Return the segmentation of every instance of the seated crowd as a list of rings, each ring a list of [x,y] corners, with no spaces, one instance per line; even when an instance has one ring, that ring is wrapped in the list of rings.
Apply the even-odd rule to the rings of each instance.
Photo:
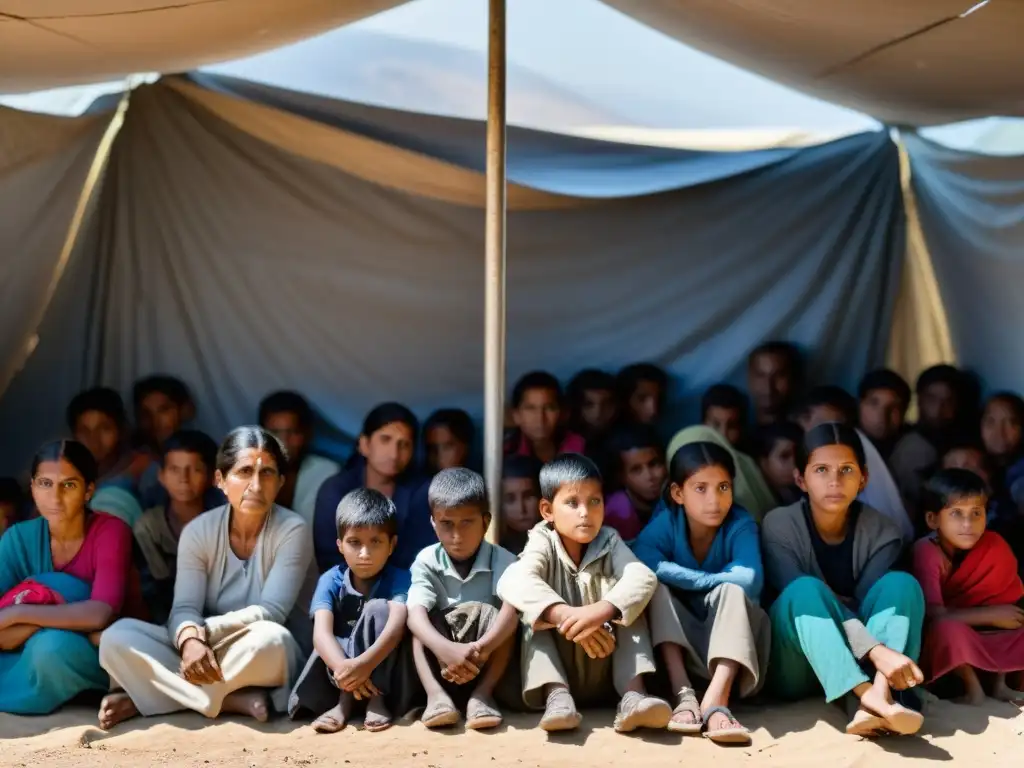
[[[70,438],[43,445],[31,464],[30,502],[15,479],[0,479],[0,713],[45,714],[84,694],[100,694],[99,726],[179,711],[310,717],[317,732],[339,732],[358,710],[368,731],[387,729],[396,715],[418,709],[426,727],[494,728],[507,710],[538,710],[545,731],[575,729],[585,707],[616,706],[615,730],[660,729],[703,735],[717,743],[750,743],[750,733],[730,709],[731,702],[763,694],[786,700],[818,695],[849,707],[847,732],[864,736],[916,733],[922,726],[919,685],[972,702],[1019,698],[1024,661],[1024,589],[1019,571],[1024,539],[1024,400],[1002,392],[973,408],[969,377],[949,365],[926,370],[916,382],[917,424],[906,424],[912,388],[892,370],[871,371],[855,396],[835,386],[802,387],[800,357],[790,345],[770,342],[749,355],[748,396],[728,384],[711,386],[701,401],[701,422],[666,437],[663,413],[669,378],[656,366],[638,363],[618,373],[584,370],[564,390],[552,375],[537,371],[520,378],[511,394],[499,512],[500,546],[484,541],[493,513],[483,479],[471,468],[475,428],[463,410],[438,410],[423,425],[400,403],[382,403],[366,415],[354,454],[344,465],[312,453],[314,411],[297,392],[274,392],[258,406],[258,425],[236,428],[220,444],[187,426],[196,409],[186,385],[170,376],[149,377],[134,386],[134,433],[120,395],[103,387],[76,395],[66,411]]]

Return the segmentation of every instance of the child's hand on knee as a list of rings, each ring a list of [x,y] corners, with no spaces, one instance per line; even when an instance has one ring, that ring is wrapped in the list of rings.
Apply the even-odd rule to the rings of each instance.
[[[591,659],[601,659],[606,658],[614,652],[616,645],[614,633],[602,627],[601,629],[577,641]]]
[[[458,684],[464,684],[473,680],[480,672],[480,666],[473,660],[478,659],[478,650],[474,644],[451,643],[437,656],[442,668],[442,675],[445,679]]]
[[[615,607],[605,601],[601,601],[590,605],[570,608],[566,607],[558,627],[558,632],[571,641],[578,642],[604,628],[604,625],[609,623],[616,614]]]
[[[357,693],[368,681],[374,669],[362,660],[362,655],[354,658],[347,659],[332,671],[333,678],[340,689],[352,693]]]

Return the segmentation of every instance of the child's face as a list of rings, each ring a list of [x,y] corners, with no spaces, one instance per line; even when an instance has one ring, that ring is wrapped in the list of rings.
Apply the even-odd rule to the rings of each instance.
[[[518,533],[525,533],[534,527],[540,519],[539,508],[540,493],[537,483],[533,478],[505,478],[502,482],[502,520],[509,530]]]
[[[604,517],[604,504],[602,483],[595,479],[589,479],[576,484],[566,484],[559,489],[552,501],[540,500],[540,512],[545,521],[551,524],[561,537],[577,544],[584,545],[588,544],[596,538],[602,526]]]
[[[796,445],[792,440],[780,439],[775,442],[768,456],[760,459],[760,468],[771,486],[776,489],[788,488],[794,484],[794,476],[796,469]]]
[[[392,422],[372,433],[369,437],[361,435],[358,448],[370,467],[381,476],[388,479],[395,479],[405,471],[412,459],[414,449],[413,432],[407,424],[400,422]]]
[[[903,426],[906,409],[906,405],[901,398],[895,391],[888,389],[874,389],[866,392],[864,398],[859,401],[859,420],[861,429],[871,438],[877,441],[886,441],[891,439],[899,433]]]
[[[116,458],[121,441],[121,431],[116,421],[107,414],[97,411],[86,411],[80,415],[75,425],[74,438],[86,446],[92,454],[97,463],[102,467],[107,465]]]
[[[338,548],[349,569],[361,579],[372,579],[382,571],[397,544],[397,536],[391,536],[382,528],[374,526],[367,527],[354,527],[346,529],[337,541]]]
[[[953,549],[966,551],[974,547],[985,532],[987,499],[985,496],[974,496],[953,500],[937,513],[929,511],[926,515],[926,521],[930,529],[937,532],[941,541]]]
[[[180,429],[183,419],[182,408],[163,392],[151,392],[139,403],[137,415],[139,428],[143,435],[151,442],[157,445],[161,445]]]
[[[532,389],[526,391],[519,405],[514,411],[515,424],[530,441],[535,442],[551,440],[557,429],[561,414],[561,409],[557,393],[548,389]]]
[[[290,411],[282,411],[280,412],[267,414],[262,425],[264,429],[275,435],[285,447],[289,461],[292,466],[297,466],[304,458],[310,437],[308,430],[303,428],[298,414]]]
[[[633,421],[643,424],[653,424],[657,421],[660,414],[660,405],[662,393],[660,385],[653,381],[640,380],[636,385],[628,401],[628,407]]]
[[[1010,457],[1017,453],[1021,446],[1022,432],[1022,426],[1015,411],[1008,403],[997,399],[988,402],[984,410],[981,422],[981,434],[984,445],[989,454],[997,458]]]
[[[948,428],[956,419],[957,400],[955,391],[946,382],[935,382],[923,390],[918,397],[918,404],[920,415],[920,422],[929,428],[938,430]]]
[[[159,480],[173,501],[181,503],[191,503],[201,499],[211,485],[212,478],[210,470],[198,454],[184,451],[170,451],[166,456],[159,475]]]
[[[607,430],[615,419],[617,408],[613,392],[609,390],[586,390],[583,394],[580,416],[585,424],[592,430],[597,433]]]
[[[991,476],[985,461],[984,455],[977,448],[955,448],[943,456],[942,469],[964,469],[973,472],[984,480],[987,486],[991,484]]]
[[[806,432],[822,424],[829,423],[846,423],[846,416],[840,408],[826,404],[811,407],[806,413],[802,414],[798,419],[799,426]]]
[[[742,436],[742,419],[739,410],[732,408],[725,408],[717,406],[712,406],[707,409],[704,420],[704,425],[712,428],[724,437],[731,445],[736,446],[740,443]]]
[[[427,430],[425,437],[428,467],[435,473],[445,469],[464,467],[468,457],[469,447],[454,435],[447,426],[439,425]]]
[[[761,353],[750,359],[748,370],[748,385],[751,397],[758,411],[772,413],[778,413],[789,399],[793,389],[792,376],[785,356],[773,353]]]
[[[674,483],[670,486],[670,494],[674,502],[683,506],[688,519],[709,528],[719,528],[733,505],[733,480],[722,466],[713,465],[702,468],[688,478],[682,486]]]
[[[631,494],[645,502],[652,503],[657,500],[663,488],[667,473],[665,462],[660,452],[652,448],[637,448],[620,453],[623,470],[623,483]]]
[[[439,540],[451,559],[459,561],[465,561],[475,556],[483,540],[489,521],[489,516],[485,516],[478,506],[464,506],[432,512],[432,525]]]
[[[803,474],[795,473],[797,485],[800,489],[808,494],[813,505],[823,511],[834,514],[845,514],[856,497],[863,489],[867,481],[867,474],[861,470],[853,450],[846,445],[827,445],[814,450]]]

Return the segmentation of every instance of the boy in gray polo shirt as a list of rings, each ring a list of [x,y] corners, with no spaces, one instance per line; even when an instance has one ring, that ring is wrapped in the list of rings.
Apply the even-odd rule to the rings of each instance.
[[[453,725],[461,719],[458,704],[465,704],[467,729],[481,729],[499,726],[503,718],[495,702],[495,689],[507,671],[515,646],[518,615],[515,609],[502,603],[496,593],[497,582],[516,556],[483,540],[490,521],[489,499],[482,476],[462,467],[443,470],[432,481],[428,492],[432,521],[439,543],[422,550],[411,567],[412,583],[408,593],[408,627],[413,637],[413,655],[418,676],[428,698],[421,720],[429,729]]]

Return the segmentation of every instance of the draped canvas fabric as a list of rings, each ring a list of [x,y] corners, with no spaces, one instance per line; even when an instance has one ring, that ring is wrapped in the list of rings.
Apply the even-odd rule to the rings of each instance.
[[[952,340],[960,363],[978,374],[988,389],[1024,390],[1024,355],[1021,351],[1021,330],[1024,324],[1024,156],[1000,157],[967,153],[943,147],[911,133],[903,137],[912,162],[914,191],[924,234],[934,264],[935,274],[949,320]]]
[[[31,348],[40,305],[45,302],[83,185],[110,118],[110,114],[71,119],[39,115],[0,108],[0,247],[4,256],[0,261],[0,302],[4,315],[4,329],[0,338],[0,390]]]
[[[96,214],[82,237],[39,333],[41,344],[0,403],[0,420],[8,427],[0,470],[19,471],[39,441],[63,430],[63,409],[71,393],[83,385],[105,383],[127,394],[133,381],[154,371],[179,375],[193,389],[199,408],[198,425],[219,438],[229,427],[254,421],[257,400],[276,387],[305,392],[326,421],[351,437],[368,409],[385,398],[404,401],[422,415],[441,405],[463,406],[478,417],[482,412],[483,220],[481,208],[398,191],[269,145],[163,83],[137,89],[111,154]],[[692,415],[693,398],[715,380],[741,380],[748,350],[765,339],[790,339],[808,351],[812,378],[852,386],[866,368],[883,362],[903,249],[903,219],[896,148],[884,133],[860,135],[817,147],[742,159],[721,155],[726,173],[705,170],[716,153],[688,153],[701,168],[692,174],[678,157],[678,189],[636,197],[592,200],[567,208],[510,211],[508,222],[508,373],[510,382],[529,369],[546,368],[563,378],[588,365],[613,368],[642,359],[662,364],[677,380],[670,401],[677,415]],[[510,159],[510,176],[531,178]],[[419,154],[437,157],[441,152],[425,146]],[[634,186],[641,177],[625,162]]]

